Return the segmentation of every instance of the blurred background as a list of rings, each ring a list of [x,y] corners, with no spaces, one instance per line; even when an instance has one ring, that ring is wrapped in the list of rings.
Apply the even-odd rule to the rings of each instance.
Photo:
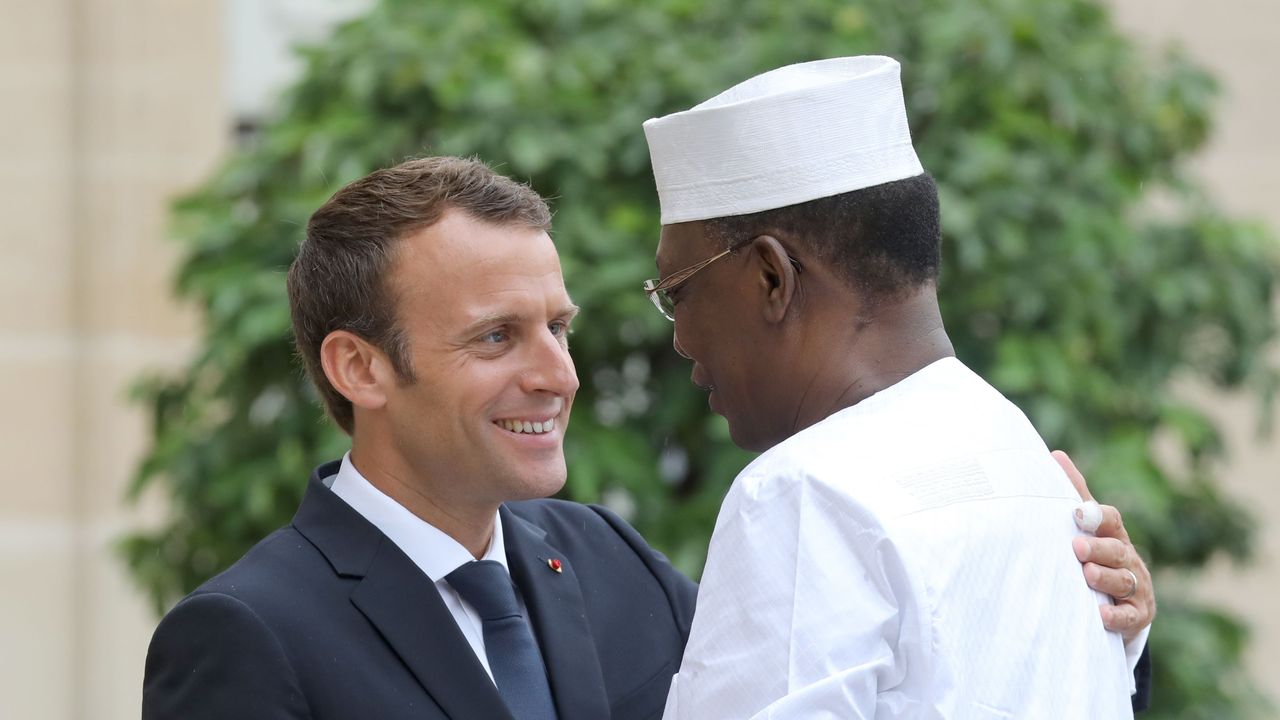
[[[1161,613],[1155,628],[1155,718],[1273,717],[1280,692],[1280,523],[1280,438],[1275,434],[1280,197],[1280,87],[1279,4],[1272,0],[1058,0],[795,0],[791,1],[452,0],[3,0],[0,10],[0,393],[9,403],[0,445],[7,462],[0,495],[0,718],[137,718],[146,645],[162,610],[291,516],[311,466],[340,455],[344,441],[324,421],[291,356],[282,277],[309,213],[347,180],[417,154],[475,154],[552,198],[569,289],[586,311],[572,343],[583,383],[567,448],[571,465],[566,497],[611,505],[695,577],[721,494],[749,457],[733,448],[669,347],[669,331],[637,289],[651,272],[658,218],[640,122],[690,105],[759,71],[795,60],[879,52],[900,57],[916,145],[942,192],[945,240],[943,305],[960,356],[1026,409],[1051,445],[1070,450],[1101,500],[1118,505],[1156,572]]]

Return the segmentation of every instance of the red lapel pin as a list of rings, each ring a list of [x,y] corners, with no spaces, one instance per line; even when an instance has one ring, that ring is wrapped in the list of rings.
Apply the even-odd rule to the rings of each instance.
[[[547,561],[548,567],[557,573],[562,573],[563,566],[561,560],[556,558],[552,558]]]

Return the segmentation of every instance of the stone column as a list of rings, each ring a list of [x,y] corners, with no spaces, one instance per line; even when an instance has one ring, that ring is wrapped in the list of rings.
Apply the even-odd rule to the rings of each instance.
[[[159,514],[124,510],[121,499],[146,440],[143,412],[125,402],[127,386],[143,369],[177,367],[192,347],[193,317],[169,299],[176,247],[165,240],[168,202],[214,169],[230,135],[223,84],[222,4],[216,0],[49,0],[34,3],[9,0],[0,5],[0,158],[0,396],[6,400],[6,420],[0,443],[6,463],[0,497],[0,572],[5,577],[0,614],[0,716],[19,718],[138,718],[143,657],[156,617],[128,579],[112,545],[125,529]]]

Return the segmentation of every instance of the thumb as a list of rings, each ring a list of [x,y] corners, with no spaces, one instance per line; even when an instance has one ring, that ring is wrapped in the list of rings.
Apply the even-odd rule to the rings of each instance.
[[[1058,450],[1054,450],[1051,454],[1070,480],[1083,500],[1090,501],[1094,499],[1088,488],[1085,478],[1076,467],[1071,459],[1064,451]]]

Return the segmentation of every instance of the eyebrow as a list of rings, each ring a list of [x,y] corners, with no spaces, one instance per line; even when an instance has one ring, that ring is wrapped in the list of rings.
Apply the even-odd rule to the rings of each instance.
[[[471,323],[464,329],[463,334],[468,335],[477,332],[483,328],[491,326],[521,324],[527,320],[527,316],[517,313],[494,313],[483,316]],[[572,302],[561,307],[554,317],[572,319],[578,315],[581,308]]]
[[[569,303],[561,308],[555,317],[567,317],[571,320],[577,316],[580,312],[581,308],[575,304]]]

